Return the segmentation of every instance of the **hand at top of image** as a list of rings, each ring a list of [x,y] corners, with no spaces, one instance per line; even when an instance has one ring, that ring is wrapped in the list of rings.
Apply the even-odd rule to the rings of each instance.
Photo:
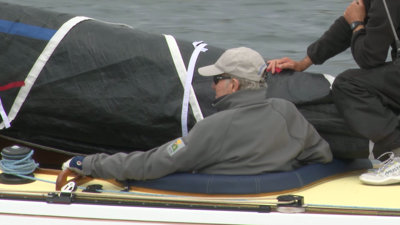
[[[346,10],[343,15],[347,22],[350,24],[355,21],[364,21],[366,16],[366,12],[364,2],[364,0],[360,0],[358,1],[354,1],[350,4]]]

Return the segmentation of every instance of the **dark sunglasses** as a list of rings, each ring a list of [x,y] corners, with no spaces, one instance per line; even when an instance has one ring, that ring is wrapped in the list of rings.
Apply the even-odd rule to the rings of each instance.
[[[217,85],[219,81],[219,80],[228,79],[232,79],[232,77],[226,76],[218,75],[213,77],[214,81],[214,84]]]

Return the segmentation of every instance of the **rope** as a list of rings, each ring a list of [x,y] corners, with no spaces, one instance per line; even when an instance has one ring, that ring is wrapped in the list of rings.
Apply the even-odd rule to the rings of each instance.
[[[0,168],[3,173],[6,174],[12,175],[31,180],[35,180],[44,182],[49,183],[56,184],[56,182],[48,180],[32,177],[28,175],[34,172],[35,169],[39,167],[39,164],[35,162],[32,158],[34,151],[31,149],[30,153],[22,155],[15,156],[2,153],[2,160],[0,160]],[[147,196],[166,196],[164,195],[151,194],[131,192],[118,191],[98,190],[96,191],[109,193],[128,194],[133,194]],[[77,188],[83,190],[87,188],[81,186],[77,186]]]
[[[39,167],[39,164],[35,162],[32,158],[34,152],[32,149],[28,154],[14,156],[6,154],[2,152],[2,160],[0,160],[0,168],[3,173],[31,180],[35,180],[44,182],[49,183],[56,184],[56,182],[48,180],[32,177],[28,175],[34,172],[35,169]],[[139,193],[125,192],[121,191],[117,191],[97,190],[97,191],[110,193],[127,194],[139,194]],[[141,193],[139,195],[150,196],[161,196],[163,195],[158,195]],[[87,188],[79,186],[77,188],[83,190]]]
[[[38,168],[39,164],[37,163],[31,158],[34,152],[32,149],[29,154],[15,156],[2,153],[1,152],[2,158],[2,160],[0,160],[0,169],[1,169],[3,173],[18,176],[22,176],[30,174],[37,168]]]

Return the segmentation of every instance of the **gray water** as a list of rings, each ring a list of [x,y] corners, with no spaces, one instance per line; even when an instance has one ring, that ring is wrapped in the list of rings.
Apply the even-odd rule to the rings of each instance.
[[[262,54],[267,59],[281,58],[286,56],[296,60],[302,60],[306,55],[307,47],[321,36],[338,17],[342,15],[352,0],[205,0],[79,0],[0,0],[6,2],[38,7],[49,10],[90,17],[109,22],[123,23],[150,33],[169,34],[177,38],[192,41],[203,41],[211,45],[227,49],[240,46],[246,46],[254,49]],[[348,68],[353,68],[357,67],[352,57],[349,49],[341,54],[329,60],[325,64],[318,66],[313,65],[306,71],[330,74],[335,76]]]

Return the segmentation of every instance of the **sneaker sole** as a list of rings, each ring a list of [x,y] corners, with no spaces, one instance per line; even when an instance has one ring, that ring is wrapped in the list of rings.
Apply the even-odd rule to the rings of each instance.
[[[361,182],[365,184],[374,185],[386,185],[400,183],[400,177],[390,177],[380,180],[367,180],[360,177]]]

